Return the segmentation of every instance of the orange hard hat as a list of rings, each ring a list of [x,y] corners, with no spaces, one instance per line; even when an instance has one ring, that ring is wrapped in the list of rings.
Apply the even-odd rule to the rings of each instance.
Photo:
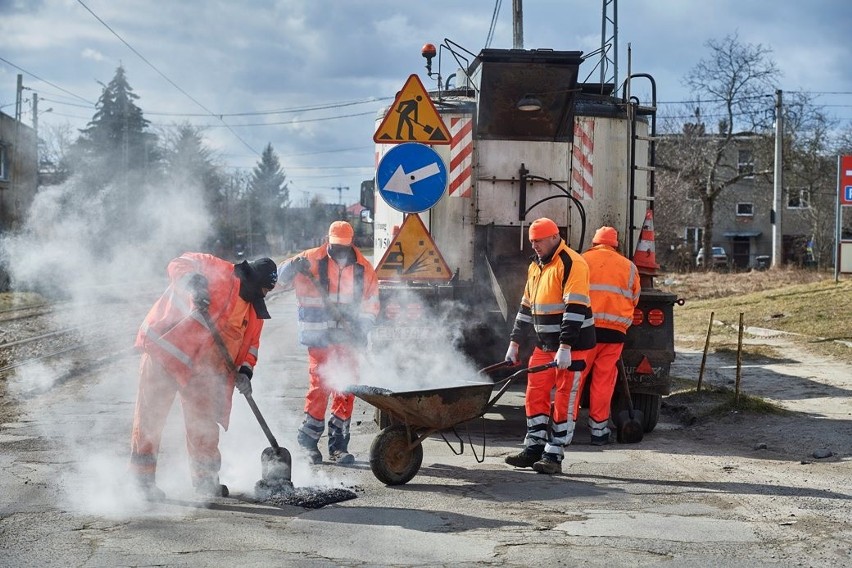
[[[330,244],[351,246],[354,235],[354,229],[347,221],[335,221],[330,225],[328,233],[328,241]]]
[[[614,248],[618,246],[618,235],[615,228],[607,226],[603,226],[597,230],[593,238],[592,243],[595,245],[601,244],[610,246]]]
[[[559,234],[559,229],[555,222],[548,218],[540,218],[533,221],[529,228],[529,240],[538,240]]]

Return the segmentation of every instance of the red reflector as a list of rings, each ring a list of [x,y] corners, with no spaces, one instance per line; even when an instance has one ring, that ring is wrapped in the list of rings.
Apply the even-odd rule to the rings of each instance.
[[[653,309],[648,312],[648,323],[653,326],[659,326],[663,324],[665,320],[665,317],[663,311],[659,309]]]
[[[407,315],[409,319],[420,319],[423,314],[423,308],[421,304],[417,303],[412,303],[407,305]]]
[[[390,303],[385,306],[385,316],[389,319],[396,319],[399,315],[401,311],[401,306],[397,303]]]
[[[638,326],[642,324],[644,320],[644,314],[641,309],[635,308],[633,315],[633,321],[632,326]]]
[[[654,371],[647,356],[643,356],[642,360],[640,362],[635,369],[635,373],[641,375],[653,375]]]

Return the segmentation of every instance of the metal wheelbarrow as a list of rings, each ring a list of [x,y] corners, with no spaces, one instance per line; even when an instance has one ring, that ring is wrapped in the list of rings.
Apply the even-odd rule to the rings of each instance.
[[[540,372],[555,366],[555,362],[521,369],[500,381],[416,391],[396,392],[381,388],[356,385],[346,390],[391,416],[391,425],[383,429],[373,440],[370,451],[370,466],[375,477],[387,485],[402,485],[411,480],[419,470],[423,456],[422,442],[431,435],[484,415],[504,394],[515,378],[528,373]],[[481,373],[488,373],[512,364],[507,361],[486,367]],[[582,361],[576,361],[570,369],[579,370],[585,366]],[[456,451],[445,438],[455,454],[463,453],[463,441],[461,451]],[[492,397],[493,389],[499,385],[499,391]]]

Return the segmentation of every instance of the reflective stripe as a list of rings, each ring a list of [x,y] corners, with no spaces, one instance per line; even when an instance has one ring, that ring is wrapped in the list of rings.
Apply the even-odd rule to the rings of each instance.
[[[599,437],[607,435],[610,433],[610,429],[608,427],[608,421],[598,422],[590,418],[589,417],[588,423],[592,436],[596,436]]]
[[[146,337],[148,339],[188,368],[192,368],[192,360],[187,354],[168,341],[164,339],[154,331],[150,329],[147,323],[143,323],[142,328],[142,332]]]
[[[573,293],[571,293],[563,296],[563,300],[566,304],[571,303],[578,303],[586,305],[590,304],[590,299],[588,295]]]
[[[632,289],[627,289],[612,285],[600,284],[594,284],[590,285],[590,291],[597,291],[611,293],[625,297],[632,300],[634,296],[633,297]]]
[[[565,312],[562,318],[564,320],[562,321],[579,323],[586,320],[586,316],[584,314],[580,314],[572,312]]]
[[[252,355],[256,358],[257,358],[259,353],[257,347],[252,346],[252,347],[249,348],[248,353],[248,354]]]
[[[526,323],[530,323],[533,321],[532,316],[518,312],[516,316],[516,321],[518,321]]]
[[[625,326],[628,326],[632,324],[632,318],[629,318],[607,313],[596,313],[594,317],[598,320],[608,321],[621,324]]]
[[[534,313],[539,314],[559,312],[563,311],[565,307],[564,303],[560,303],[556,304],[554,303],[552,304],[534,304],[532,307]]]
[[[557,333],[561,332],[561,324],[538,324],[534,326],[535,331],[541,333]]]

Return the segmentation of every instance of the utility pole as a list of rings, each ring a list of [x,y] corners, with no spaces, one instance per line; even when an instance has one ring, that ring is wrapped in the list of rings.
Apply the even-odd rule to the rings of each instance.
[[[349,190],[349,186],[336,186],[338,187],[333,187],[330,189],[338,191],[339,197],[339,204],[343,206],[342,197],[342,191],[345,190]]]
[[[523,49],[523,17],[522,0],[513,0],[513,49]]]
[[[600,81],[601,85],[611,81],[614,86],[616,94],[619,86],[618,79],[618,13],[617,0],[602,0],[601,48],[600,49]],[[611,16],[607,13],[610,8],[612,12]]]
[[[781,227],[781,206],[783,190],[783,155],[782,151],[783,143],[783,119],[782,90],[778,89],[776,93],[775,112],[775,136],[773,202],[770,218],[772,226],[772,249],[771,268],[780,267],[782,238]]]

